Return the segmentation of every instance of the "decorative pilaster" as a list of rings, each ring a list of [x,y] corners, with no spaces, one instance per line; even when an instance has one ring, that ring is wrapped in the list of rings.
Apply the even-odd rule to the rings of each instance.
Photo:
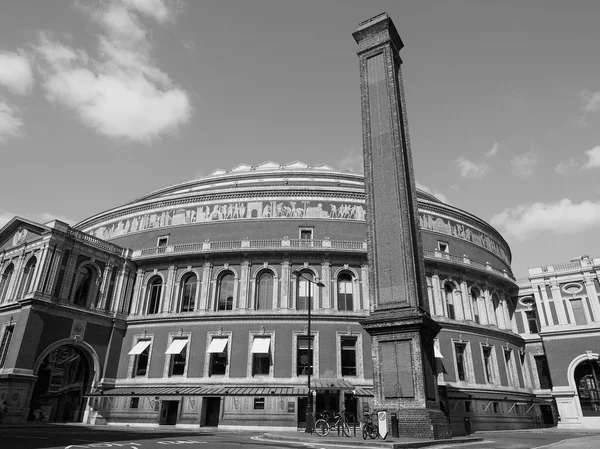
[[[332,283],[331,274],[331,264],[328,260],[321,263],[322,268],[321,272],[322,276],[321,282],[326,286],[322,288],[315,287],[315,290],[321,292],[322,298],[321,305],[322,303],[322,308],[328,310],[338,305],[333,303],[331,300],[331,293],[332,287],[335,288],[335,283]]]
[[[496,317],[495,314],[495,310],[492,297],[489,290],[489,286],[485,285],[484,296],[488,322],[487,324],[493,325],[497,325]]]
[[[57,247],[55,251],[53,260],[51,262],[47,276],[48,278],[46,282],[45,281],[44,295],[52,297],[52,295],[54,288],[63,254],[62,248]]]
[[[540,327],[542,328],[547,326],[551,326],[555,324],[551,313],[544,313],[544,304],[548,304],[548,300],[544,293],[544,298],[541,297],[540,291],[544,291],[544,286],[542,283],[541,288],[537,288],[540,286],[533,284],[533,294],[536,305],[537,316],[540,323]],[[524,313],[522,318],[527,321]],[[528,329],[528,324],[526,324],[526,329]]]
[[[203,267],[202,282],[202,289],[200,299],[200,310],[206,310],[210,307],[210,303],[209,296],[211,284],[212,264],[209,262],[205,262]]]
[[[173,298],[173,293],[177,268],[173,265],[170,265],[168,269],[167,277],[164,295],[161,307],[161,311],[164,313],[168,313],[173,309],[171,309]]]
[[[18,291],[18,287],[22,280],[24,264],[25,264],[25,255],[26,247],[24,246],[21,251],[19,257],[15,266],[15,270],[12,277],[12,285],[9,285],[7,293],[5,298],[5,302],[12,301],[18,299],[16,296]]]
[[[568,320],[566,311],[564,301],[561,294],[560,289],[556,281],[551,281],[551,292],[558,318],[559,322],[558,324],[564,325],[568,324],[569,321],[574,324],[572,318]],[[541,288],[543,298],[546,293],[544,288]]]
[[[431,280],[432,278],[432,288],[434,300],[434,308],[432,312],[434,316],[444,316],[444,311],[442,298],[441,293],[441,289],[439,277],[437,274],[433,274]]]
[[[132,298],[133,303],[131,309],[131,315],[140,315],[143,301],[141,297],[143,293],[143,289],[142,287],[144,276],[144,269],[138,269],[136,273],[136,277],[134,289],[133,300]]]
[[[58,296],[59,300],[69,302],[72,285],[77,271],[77,261],[80,253],[78,249],[74,247],[69,256],[65,269],[61,290]]]
[[[465,280],[461,280],[460,285],[461,291],[461,295],[463,307],[463,314],[465,320],[473,320],[473,313],[472,313],[470,297],[469,298],[467,283]]]
[[[361,309],[364,310],[373,311],[373,303],[370,299],[370,295],[369,294],[370,290],[369,283],[369,275],[368,264],[362,264],[361,267],[361,280],[362,292],[361,290],[363,302]]]
[[[114,267],[110,261],[106,264],[103,275],[102,280],[100,287],[100,292],[98,298],[99,298],[97,304],[95,305],[98,310],[104,310],[105,306],[110,285],[110,281]]]
[[[586,290],[592,309],[593,317],[595,322],[600,322],[600,304],[598,298],[598,293],[592,279],[587,277],[585,279],[585,286]]]
[[[32,285],[30,287],[30,291],[37,292],[41,292],[42,287],[44,286],[40,285],[43,279],[43,275],[46,271],[47,259],[50,245],[48,241],[43,247],[41,254],[36,265],[36,271]]]
[[[289,298],[290,288],[290,284],[291,268],[289,260],[284,260],[281,264],[281,278],[280,282],[281,294],[281,298],[280,309],[287,309],[291,306],[289,304],[290,296]]]
[[[115,312],[122,310],[126,296],[125,295],[125,291],[127,284],[128,275],[128,271],[127,264],[123,262],[123,265],[118,268],[118,272],[117,276],[115,280],[114,292],[113,297],[114,299],[111,304],[110,311]]]
[[[241,265],[240,282],[239,297],[238,308],[243,309],[247,309],[252,306],[249,300],[249,292],[250,264],[249,260],[243,260]]]

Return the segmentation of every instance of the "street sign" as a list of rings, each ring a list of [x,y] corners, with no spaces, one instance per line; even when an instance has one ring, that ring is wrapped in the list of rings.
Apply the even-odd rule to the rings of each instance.
[[[387,412],[385,411],[379,411],[378,414],[378,422],[379,434],[382,439],[386,438],[388,433],[387,416]]]

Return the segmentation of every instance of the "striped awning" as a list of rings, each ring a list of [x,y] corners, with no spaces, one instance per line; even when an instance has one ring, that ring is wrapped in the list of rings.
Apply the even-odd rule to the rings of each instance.
[[[356,397],[373,397],[374,395],[374,388],[372,387],[355,387],[354,391],[353,389],[354,395]]]
[[[301,396],[306,395],[308,391],[306,387],[283,387],[279,386],[265,387],[229,386],[209,386],[187,387],[140,387],[133,386],[129,387],[120,387],[87,394],[86,396],[93,397],[135,396],[261,396],[265,395],[288,396]]]

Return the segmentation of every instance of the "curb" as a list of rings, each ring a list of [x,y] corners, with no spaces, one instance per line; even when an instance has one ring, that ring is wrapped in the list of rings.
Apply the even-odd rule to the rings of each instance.
[[[432,440],[410,441],[403,442],[399,441],[391,441],[387,442],[379,440],[339,440],[329,441],[328,437],[317,439],[312,438],[308,439],[304,439],[290,436],[265,433],[262,438],[273,440],[307,443],[321,442],[325,445],[330,446],[339,446],[343,447],[354,446],[379,447],[392,449],[415,448],[431,447],[439,445],[449,445],[479,442],[483,442],[485,438],[479,437],[462,437],[450,439],[438,440]]]

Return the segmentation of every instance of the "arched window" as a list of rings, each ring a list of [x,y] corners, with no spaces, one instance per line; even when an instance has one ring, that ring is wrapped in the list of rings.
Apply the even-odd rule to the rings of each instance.
[[[492,301],[494,309],[496,321],[496,325],[501,328],[505,328],[505,324],[503,306],[502,302],[495,292],[492,297]]]
[[[225,310],[233,310],[233,299],[235,280],[233,273],[227,273],[220,277],[218,285],[217,307],[217,311]]]
[[[598,416],[598,410],[600,410],[600,362],[597,360],[586,360],[577,366],[574,373],[574,378],[577,388],[582,412],[583,416]]]
[[[27,263],[24,269],[22,281],[20,286],[17,298],[21,298],[29,292],[32,285],[33,279],[35,272],[37,261],[36,257],[31,257]]]
[[[263,271],[257,278],[256,293],[256,310],[271,310],[273,307],[273,298],[274,278],[272,273],[267,271]]]
[[[313,277],[312,273],[307,271],[301,272],[302,276],[297,277],[297,310],[308,310],[309,302],[311,306],[311,311],[314,307],[313,301],[314,295],[314,286],[312,285]]]
[[[348,273],[341,273],[338,278],[338,310],[343,311],[347,310],[352,312],[353,308],[353,281],[352,276]]]
[[[88,298],[92,284],[92,281],[94,276],[91,267],[87,266],[83,266],[78,269],[77,275],[77,285],[73,301],[75,305],[86,306]]]
[[[14,272],[14,266],[11,262],[4,271],[4,272],[0,278],[0,303],[4,302],[6,298],[8,291],[9,286]]]
[[[449,282],[445,284],[445,294],[446,298],[447,314],[448,318],[452,319],[456,318],[455,314],[454,293],[455,288],[452,283]]]
[[[194,310],[195,306],[195,302],[197,286],[197,278],[195,274],[192,273],[185,276],[182,280],[181,286],[180,307],[180,312],[190,312]]]
[[[161,277],[156,276],[150,280],[148,286],[148,290],[147,297],[148,307],[147,314],[155,314],[159,313],[160,309],[160,303],[163,285]]]
[[[477,288],[473,287],[472,289],[471,287],[471,302],[473,317],[474,321],[479,324],[480,322],[479,314],[478,299],[479,295],[480,297],[480,293]]]

